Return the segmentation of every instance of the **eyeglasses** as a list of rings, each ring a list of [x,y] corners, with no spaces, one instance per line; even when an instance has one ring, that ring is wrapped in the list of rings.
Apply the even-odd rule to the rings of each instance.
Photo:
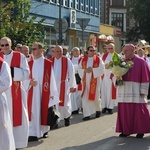
[[[94,52],[96,50],[89,50],[90,52]]]
[[[1,47],[3,47],[6,46],[4,47],[9,46],[8,42],[7,44],[1,44]]]
[[[34,51],[38,49],[37,48],[33,48],[30,50]]]

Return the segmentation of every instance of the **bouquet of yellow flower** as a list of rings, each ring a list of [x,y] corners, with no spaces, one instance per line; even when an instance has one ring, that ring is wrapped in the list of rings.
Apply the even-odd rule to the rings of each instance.
[[[131,61],[125,62],[124,59],[122,59],[115,51],[112,55],[112,61],[110,61],[110,63],[108,65],[112,73],[116,76],[121,77],[127,73],[129,69],[133,66],[134,63]],[[123,85],[123,82],[122,77],[118,82],[117,80],[117,85],[119,86]]]

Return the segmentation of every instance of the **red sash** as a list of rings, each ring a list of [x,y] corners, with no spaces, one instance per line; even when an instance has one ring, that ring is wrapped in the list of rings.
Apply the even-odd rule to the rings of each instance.
[[[104,54],[102,58],[103,61],[105,61],[109,53],[108,52]]]
[[[30,54],[29,57],[30,61],[33,60],[33,55]]]
[[[106,59],[109,53],[107,53],[109,52],[105,53],[102,57],[103,62],[105,62]],[[101,77],[102,81],[104,77],[104,73]]]
[[[50,95],[50,87],[51,71],[51,65],[52,65],[50,61],[46,59],[44,59],[44,69],[43,76],[44,74],[43,79],[42,90],[41,105],[41,125],[47,125],[47,119],[48,111],[48,107]],[[28,111],[29,119],[31,122],[31,118],[32,104],[33,88],[33,86],[32,86],[29,91],[28,94]],[[29,62],[30,72],[31,72],[30,77],[32,80],[32,74],[33,60]]]
[[[59,106],[64,106],[65,100],[65,96],[66,88],[65,90],[66,86],[65,88],[65,83],[67,75],[68,67],[68,59],[66,57],[62,56],[61,61],[61,79],[60,90],[59,97],[60,101]],[[54,56],[51,60],[54,67]]]
[[[0,70],[1,72],[2,65],[4,61],[4,59],[0,57]]]
[[[90,87],[88,99],[94,101],[95,99],[96,90],[97,84],[97,78],[94,78],[93,73],[92,74],[90,83]],[[100,58],[96,55],[94,55],[93,58],[93,68],[97,68],[99,66],[100,62]],[[84,75],[82,79],[83,85],[83,91],[81,96],[82,98],[85,90],[86,84],[86,73],[84,73]],[[89,57],[85,56],[82,61],[82,68],[85,69],[86,69],[87,65],[87,62],[88,58]]]
[[[13,81],[13,78],[12,80],[12,84],[11,88],[12,98],[13,112],[12,110],[13,116],[13,124],[14,128],[15,126],[19,126],[22,125],[22,97],[20,85],[21,85],[20,81]],[[13,51],[13,54],[11,62],[10,67],[15,67],[20,68],[20,62],[21,58],[20,53],[21,52]],[[0,53],[0,55],[3,59],[3,53]]]
[[[78,91],[82,91],[82,83],[81,83],[79,84],[78,85]],[[80,57],[78,61],[78,65],[80,63],[83,58],[84,57]]]
[[[116,88],[112,82],[112,99],[114,99],[115,101],[116,97]]]

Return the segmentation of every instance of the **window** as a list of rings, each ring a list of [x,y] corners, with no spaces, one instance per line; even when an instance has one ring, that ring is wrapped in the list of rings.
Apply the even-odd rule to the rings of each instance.
[[[117,6],[124,6],[124,0],[112,0],[112,5]]]
[[[53,3],[56,3],[56,0],[49,0]]]
[[[76,9],[80,10],[79,9],[79,0],[76,0],[76,4],[74,5],[76,5]]]
[[[95,15],[99,15],[99,7],[100,5],[99,0],[95,0]]]
[[[59,0],[55,0],[55,3],[59,5]],[[60,1],[61,3],[61,0]]]
[[[75,8],[75,4],[74,0],[70,0],[70,8]]]
[[[63,2],[64,4],[63,5],[67,7],[69,7],[69,1],[68,0],[64,0]]]
[[[85,12],[89,12],[89,0],[86,0],[85,3]]]
[[[90,9],[90,13],[93,14],[94,12],[94,5],[95,7],[94,3],[95,4],[94,0],[91,1]]]
[[[123,13],[112,13],[111,16],[111,25],[118,27],[120,27],[123,31]]]
[[[80,8],[81,11],[84,11],[84,0],[80,0],[81,3]]]

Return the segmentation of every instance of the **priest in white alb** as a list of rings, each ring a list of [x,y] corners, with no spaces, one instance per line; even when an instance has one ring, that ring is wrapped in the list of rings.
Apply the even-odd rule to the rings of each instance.
[[[115,45],[112,43],[111,43],[107,45],[107,53],[104,54],[102,58],[103,61],[105,65],[105,69],[104,74],[102,80],[101,96],[102,106],[103,110],[102,108],[102,113],[105,113],[107,110],[109,114],[113,114],[113,109],[115,105],[116,93],[116,88],[112,78],[112,74],[108,66],[109,62],[112,61],[112,55],[114,51],[115,53]]]
[[[57,109],[60,114],[60,119],[64,119],[65,125],[65,126],[69,126],[70,124],[70,118],[72,110],[71,107],[70,93],[75,92],[76,85],[75,76],[74,77],[75,71],[72,63],[67,57],[63,56],[63,48],[60,46],[56,46],[54,49],[54,56],[51,60],[53,65],[55,78],[58,92],[59,92],[59,96],[60,102],[57,106]]]
[[[91,45],[87,49],[87,56],[84,57],[81,62],[80,62],[78,71],[80,76],[82,79],[83,88],[82,93],[82,100],[83,114],[84,118],[83,119],[84,121],[89,120],[91,115],[95,113],[96,113],[95,117],[98,118],[100,117],[101,111],[100,94],[100,78],[102,74],[103,76],[104,70],[104,65],[100,57],[98,57],[95,53],[95,47]]]
[[[10,87],[12,83],[11,78],[10,69],[7,63],[0,57],[0,149],[3,150],[15,150],[15,145],[14,138],[13,134],[12,125],[8,108],[8,104],[7,99],[5,93],[6,90]],[[3,48],[3,44],[1,44],[2,46]]]
[[[0,56],[7,62],[11,69],[12,85],[6,92],[6,94],[8,102],[9,110],[13,126],[13,131],[15,142],[16,149],[17,148],[22,148],[27,147],[28,139],[29,128],[29,124],[27,110],[27,97],[25,89],[23,85],[22,84],[23,81],[28,78],[29,74],[29,69],[27,61],[24,55],[19,52],[15,51],[14,52],[11,48],[12,44],[11,39],[7,37],[4,37],[0,39],[1,49]]]
[[[72,50],[72,57],[70,59],[72,62],[75,69],[75,74],[77,87],[75,92],[73,93],[71,93],[71,100],[72,110],[72,114],[77,114],[79,113],[79,109],[83,108],[82,107],[82,98],[81,100],[82,86],[81,79],[78,73],[78,66],[83,57],[80,56],[80,49],[78,47],[74,47]]]
[[[39,43],[40,42],[35,42],[32,46],[32,53],[34,57],[34,59],[29,62],[30,72],[31,72],[30,77],[29,87],[28,96],[28,104],[29,124],[29,141],[37,141],[39,138],[44,137],[44,138],[48,137],[48,132],[50,129],[50,127],[47,122],[48,122],[48,108],[58,103],[59,103],[58,91],[57,91],[55,79],[53,70],[51,62],[43,56],[44,48],[43,44]]]

